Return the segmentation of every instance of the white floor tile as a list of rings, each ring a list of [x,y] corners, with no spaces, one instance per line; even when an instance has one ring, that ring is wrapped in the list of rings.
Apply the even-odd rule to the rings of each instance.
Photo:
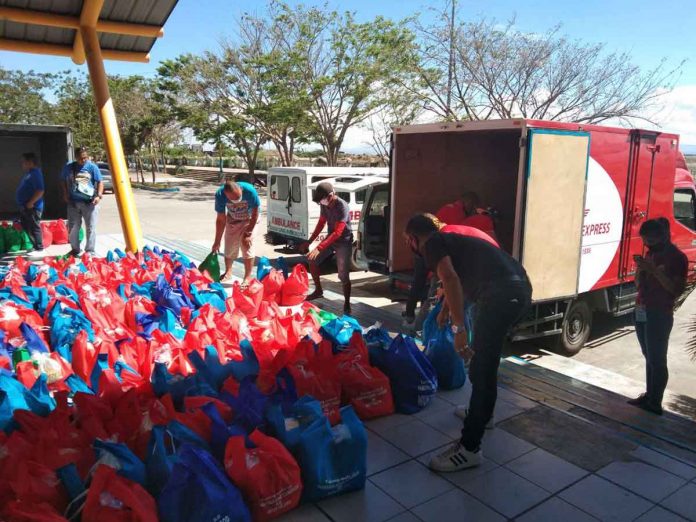
[[[426,408],[415,414],[412,416],[417,418],[422,419],[427,416],[444,411],[453,411],[454,409],[451,403],[441,398],[436,396]]]
[[[597,474],[629,490],[654,502],[659,502],[677,490],[687,482],[685,480],[654,466],[638,461],[631,462],[614,462],[599,470]]]
[[[550,492],[555,493],[584,477],[588,472],[544,450],[538,448],[506,464],[505,467]]]
[[[407,508],[411,509],[454,488],[454,486],[416,461],[410,461],[373,476],[370,480],[394,499]]]
[[[421,520],[412,513],[407,511],[389,520],[388,522],[421,522]]]
[[[319,502],[319,507],[335,522],[351,522],[357,520],[368,522],[383,522],[407,510],[406,509],[368,480],[363,490],[338,496]]]
[[[474,498],[470,495],[460,490],[453,490],[444,494],[414,508],[413,511],[421,520],[428,522],[460,522],[463,520],[469,520],[479,522],[504,522],[505,518]]]
[[[368,439],[367,452],[367,475],[369,476],[411,459],[409,456],[370,430],[366,430]]]
[[[435,412],[429,415],[421,417],[421,421],[432,427],[452,440],[459,439],[461,436],[461,432],[463,425],[463,421],[454,414],[454,408],[451,404],[448,410]]]
[[[622,488],[602,478],[592,475],[558,494],[559,497],[601,520],[616,521],[633,520],[652,508],[653,504]]]
[[[383,433],[384,431],[408,422],[412,421],[414,417],[412,416],[400,414],[394,414],[369,420],[364,422],[365,427],[379,434]]]
[[[674,493],[660,503],[675,513],[676,513],[690,520],[696,520],[696,484],[690,483]]]
[[[313,504],[305,504],[274,520],[276,522],[330,522],[330,519]]]
[[[395,446],[409,455],[415,457],[439,447],[450,442],[450,438],[417,419],[413,419],[412,421],[386,430],[380,433],[383,438]]]
[[[591,522],[598,520],[597,519],[566,502],[556,497],[553,497],[516,519],[517,522]]]
[[[536,446],[513,435],[500,428],[485,431],[481,446],[484,456],[500,464],[504,464],[525,454],[536,448]]]
[[[685,519],[659,506],[656,506],[650,510],[636,520],[635,522],[687,522]]]
[[[512,518],[525,511],[548,497],[549,493],[539,487],[504,468],[499,467],[475,479],[465,483],[461,488],[476,498],[507,517]]]
[[[641,446],[629,454],[633,457],[658,467],[687,480],[691,480],[696,479],[696,467],[689,465],[662,453],[646,447]]]

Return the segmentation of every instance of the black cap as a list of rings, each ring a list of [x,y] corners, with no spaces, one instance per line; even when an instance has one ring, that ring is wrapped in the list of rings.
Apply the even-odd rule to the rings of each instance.
[[[318,204],[319,202],[330,194],[334,192],[333,185],[329,182],[320,182],[317,186],[314,192],[313,201]]]

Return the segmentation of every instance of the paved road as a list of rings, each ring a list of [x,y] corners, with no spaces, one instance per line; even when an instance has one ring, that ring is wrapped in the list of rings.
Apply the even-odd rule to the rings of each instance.
[[[192,181],[182,183],[180,193],[154,193],[135,189],[135,195],[143,231],[147,234],[171,237],[195,242],[207,246],[212,245],[214,237],[214,223],[213,196],[216,189],[215,185]],[[598,317],[595,322],[594,334],[588,346],[573,359],[638,380],[644,380],[644,362],[633,329],[630,317],[618,318],[606,318]],[[696,398],[696,361],[691,361],[684,348],[688,336],[687,325],[694,322],[696,314],[696,293],[685,304],[677,314],[669,351],[670,382],[669,387],[671,391]],[[399,306],[389,294],[388,286],[384,279],[372,274],[353,274],[362,281],[354,285],[356,297],[373,306],[387,306],[398,311]],[[99,233],[119,233],[121,228],[113,196],[107,196],[101,208]],[[266,215],[265,200],[255,235],[256,254],[271,257],[279,255],[272,246],[265,244]],[[513,346],[514,353],[531,357],[543,357],[550,341],[534,341]],[[329,289],[339,290],[334,277],[329,276]]]

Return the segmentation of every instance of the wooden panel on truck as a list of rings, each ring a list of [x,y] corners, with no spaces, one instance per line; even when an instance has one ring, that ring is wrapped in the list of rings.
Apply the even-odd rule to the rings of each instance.
[[[571,296],[577,294],[580,261],[586,180],[590,138],[588,133],[539,129],[530,131],[529,137],[522,261],[532,283],[534,300],[538,301]]]

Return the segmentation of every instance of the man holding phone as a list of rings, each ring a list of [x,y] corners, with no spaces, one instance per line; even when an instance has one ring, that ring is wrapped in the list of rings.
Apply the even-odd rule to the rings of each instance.
[[[669,338],[673,324],[673,311],[675,302],[685,288],[688,268],[688,257],[671,242],[670,237],[669,221],[663,217],[646,221],[640,228],[640,236],[647,249],[646,256],[633,255],[636,266],[636,284],[638,288],[638,295],[635,311],[635,320],[636,332],[641,349],[646,361],[646,392],[627,402],[658,415],[663,413],[661,404],[668,380],[667,353]]]

